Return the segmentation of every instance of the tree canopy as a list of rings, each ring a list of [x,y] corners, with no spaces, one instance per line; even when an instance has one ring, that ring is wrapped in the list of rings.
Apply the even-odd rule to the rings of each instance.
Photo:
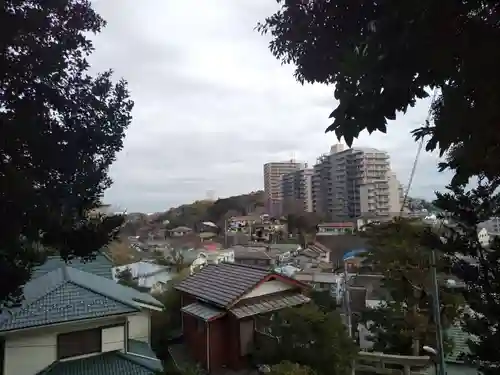
[[[275,339],[262,341],[258,347],[255,355],[258,363],[264,363],[270,365],[275,365],[283,361],[289,361],[309,368],[319,375],[344,375],[349,368],[357,352],[357,348],[352,340],[348,335],[345,327],[341,320],[340,315],[336,312],[324,313],[313,304],[283,310],[274,315],[270,323],[269,332]]]
[[[32,267],[39,261],[38,245],[56,248],[65,260],[74,256],[88,258],[112,239],[122,222],[122,217],[88,217],[89,211],[99,206],[104,190],[112,184],[107,171],[122,145],[125,130],[130,122],[132,105],[125,81],[112,82],[112,71],[107,71],[92,77],[87,72],[89,65],[86,59],[93,49],[88,34],[100,32],[106,22],[92,9],[89,0],[65,0],[46,2],[26,0],[6,0],[0,4],[0,22],[3,30],[0,36],[0,210],[4,219],[0,228],[0,306],[7,306],[21,299],[21,287],[29,278]]]
[[[463,292],[468,308],[464,317],[465,330],[475,338],[468,342],[471,353],[463,357],[478,366],[485,375],[497,374],[500,367],[500,360],[498,354],[500,350],[500,237],[492,236],[490,244],[485,247],[480,243],[477,233],[478,224],[487,220],[492,217],[500,217],[500,195],[498,191],[498,184],[479,179],[477,186],[470,190],[466,190],[462,187],[451,187],[448,193],[438,193],[435,204],[446,212],[449,219],[454,225],[443,225],[442,232],[437,234],[433,238],[432,245],[448,256],[454,265],[453,270],[454,274],[466,283],[467,287]]]
[[[307,366],[302,366],[298,364],[288,361],[284,361],[271,367],[269,374],[272,375],[315,375],[315,372]]]
[[[410,0],[406,1],[382,0],[376,1],[328,0],[319,1],[279,0],[282,8],[259,25],[259,31],[271,34],[270,50],[282,63],[294,63],[295,77],[301,82],[316,82],[335,85],[334,94],[338,104],[331,114],[333,122],[326,131],[333,131],[349,144],[364,130],[386,132],[388,120],[394,120],[398,111],[404,112],[419,99],[429,97],[429,89],[437,89],[438,95],[432,106],[432,123],[424,124],[413,132],[417,138],[427,136],[427,150],[438,149],[442,154],[449,152],[449,159],[440,166],[455,170],[455,183],[465,183],[469,177],[480,171],[490,178],[497,175],[499,167],[500,134],[497,130],[500,119],[500,69],[500,49],[496,48],[500,35],[500,2],[479,0],[457,1]]]
[[[426,355],[421,351],[424,345],[436,347],[436,327],[433,311],[433,298],[431,248],[424,246],[422,240],[428,229],[414,220],[396,219],[392,222],[369,226],[365,233],[369,240],[369,250],[365,262],[371,265],[374,272],[382,276],[382,288],[386,293],[380,305],[372,309],[367,309],[362,315],[362,319],[369,329],[374,346],[374,350],[390,354],[411,355]],[[446,259],[439,256],[436,265],[440,280],[440,305],[442,328],[445,330],[457,321],[462,311],[462,299],[460,294],[450,291],[446,286],[446,279],[450,277],[451,270]],[[449,352],[454,345],[451,341],[446,340],[445,351]]]

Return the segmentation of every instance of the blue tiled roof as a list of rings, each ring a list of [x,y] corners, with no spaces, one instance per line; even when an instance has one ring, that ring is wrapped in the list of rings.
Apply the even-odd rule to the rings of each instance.
[[[139,311],[139,303],[161,307],[161,303],[148,294],[141,293],[132,288],[120,285],[109,279],[69,267],[63,266],[27,283],[24,288],[25,299],[21,307],[10,310],[0,323],[0,332],[5,331],[29,328],[45,325],[130,313]]]
[[[112,271],[113,263],[103,252],[99,252],[93,260],[85,262],[79,259],[74,259],[67,263],[58,256],[49,256],[46,262],[42,265],[37,267],[33,270],[32,279],[35,279],[64,266],[68,266],[103,277],[110,279],[112,279]]]
[[[145,364],[134,360],[131,356],[118,352],[110,352],[99,355],[76,360],[69,361],[55,362],[52,366],[37,374],[40,375],[116,375],[152,375],[157,373],[158,369],[149,367]]]

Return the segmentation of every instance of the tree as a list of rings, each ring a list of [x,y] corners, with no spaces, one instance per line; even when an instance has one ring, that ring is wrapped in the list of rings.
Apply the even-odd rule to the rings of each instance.
[[[308,295],[311,299],[311,300],[319,309],[325,313],[329,313],[337,310],[339,306],[335,298],[332,297],[329,290],[316,290],[312,289]]]
[[[428,88],[437,89],[439,93],[432,107],[433,124],[425,124],[414,132],[417,139],[428,135],[427,150],[437,149],[443,154],[449,151],[450,158],[440,167],[454,169],[456,181],[464,182],[479,169],[488,177],[496,176],[499,169],[499,148],[500,134],[497,130],[500,119],[500,108],[496,105],[500,100],[500,50],[494,47],[500,38],[500,2],[479,0],[438,2],[431,0],[394,1],[390,0],[373,1],[329,0],[320,1],[278,0],[282,8],[258,26],[260,32],[271,34],[270,52],[284,63],[292,63],[296,67],[295,76],[299,82],[316,82],[334,85],[334,95],[338,104],[329,117],[335,119],[326,131],[334,131],[339,138],[343,136],[349,146],[362,130],[386,132],[387,120],[395,120],[397,111],[404,112],[418,100],[429,96]]]
[[[425,345],[436,347],[436,327],[433,316],[432,297],[431,248],[422,245],[422,239],[429,230],[414,220],[395,219],[394,221],[367,227],[366,233],[370,250],[366,255],[366,263],[370,264],[375,272],[383,276],[382,288],[387,291],[386,297],[378,307],[362,312],[361,319],[370,332],[375,351],[392,354],[409,355],[425,355],[421,348]],[[440,307],[443,330],[457,321],[462,311],[462,297],[448,290],[442,276],[451,274],[446,258],[440,256],[436,265],[440,278]],[[448,341],[445,348],[448,353],[452,348],[453,343]]]
[[[118,272],[117,273],[116,277],[118,281],[119,284],[130,287],[134,288],[138,288],[138,281],[134,278],[131,270],[129,267],[125,267],[124,269]]]
[[[30,279],[31,269],[38,263],[36,245],[52,247],[58,250],[64,259],[75,257],[90,258],[114,237],[123,220],[119,217],[90,218],[87,213],[98,206],[104,190],[112,184],[107,171],[121,147],[124,132],[131,120],[130,112],[133,106],[124,81],[112,84],[110,70],[91,78],[86,72],[89,66],[86,58],[93,50],[88,33],[98,33],[105,25],[105,21],[95,13],[88,0],[61,0],[42,3],[28,0],[6,0],[0,4],[0,22],[4,30],[0,36],[0,206],[3,219],[0,235],[0,306],[5,307],[19,302],[22,297],[22,285]]]
[[[284,361],[271,367],[269,374],[272,375],[315,375],[315,372],[307,366],[302,366],[298,364],[288,361]]]
[[[466,283],[467,287],[464,291],[465,300],[468,307],[464,319],[464,329],[476,339],[468,341],[470,353],[463,358],[478,367],[484,375],[498,374],[500,363],[498,355],[500,348],[500,242],[499,236],[494,236],[489,246],[484,249],[479,241],[477,233],[478,224],[487,220],[492,217],[500,217],[500,196],[498,189],[500,182],[480,178],[475,188],[467,190],[463,187],[451,186],[448,193],[438,193],[435,205],[446,212],[448,218],[454,225],[443,224],[441,231],[432,237],[432,246],[447,254],[454,265],[453,270],[455,275]]]
[[[151,343],[152,347],[159,357],[160,358],[167,358],[168,339],[173,336],[175,336],[182,327],[181,308],[181,293],[175,289],[175,286],[189,275],[189,267],[185,268],[169,281],[167,288],[157,299],[163,304],[164,308],[162,312],[153,312],[151,319],[152,330]]]
[[[300,307],[283,310],[274,315],[269,328],[270,334],[276,339],[266,340],[258,343],[255,354],[256,363],[264,363],[270,365],[274,365],[284,361],[290,361],[310,368],[320,375],[331,375],[340,374],[344,375],[351,365],[351,361],[354,360],[357,350],[351,338],[349,337],[338,312],[324,313],[313,304]]]
[[[335,120],[327,130],[344,137],[349,144],[362,130],[386,132],[387,119],[394,119],[397,111],[404,111],[418,99],[428,96],[427,88],[437,89],[438,97],[433,103],[431,121],[413,132],[417,139],[427,136],[427,150],[437,149],[446,159],[439,169],[449,168],[456,172],[446,194],[438,194],[437,208],[445,211],[459,229],[452,228],[445,234],[446,242],[434,237],[433,246],[446,252],[455,265],[454,272],[468,284],[465,301],[480,313],[466,316],[467,330],[477,335],[479,341],[470,343],[471,359],[486,372],[498,370],[500,363],[497,359],[499,338],[496,334],[498,325],[499,250],[495,241],[486,252],[477,242],[476,224],[498,214],[497,190],[500,182],[499,147],[500,134],[497,130],[500,117],[500,108],[494,104],[500,101],[500,72],[497,68],[500,60],[500,50],[492,47],[500,37],[499,1],[454,1],[436,2],[431,0],[399,2],[385,0],[374,2],[354,2],[346,0],[306,1],[285,1],[280,11],[269,17],[259,29],[272,34],[271,51],[284,62],[297,65],[296,76],[299,81],[320,82],[335,85],[335,96],[339,104],[331,115]],[[467,190],[463,187],[473,175],[480,180],[474,189]],[[468,256],[469,262],[456,254]]]

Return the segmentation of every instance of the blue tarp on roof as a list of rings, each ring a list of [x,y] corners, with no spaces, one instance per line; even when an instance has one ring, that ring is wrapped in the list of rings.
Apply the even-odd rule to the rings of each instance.
[[[356,249],[348,252],[343,255],[343,261],[354,258],[365,253],[367,253],[367,250],[365,249]]]

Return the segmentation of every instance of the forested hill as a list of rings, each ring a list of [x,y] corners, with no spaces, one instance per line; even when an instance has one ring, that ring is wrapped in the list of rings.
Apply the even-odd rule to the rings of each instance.
[[[185,204],[178,207],[172,208],[165,212],[158,215],[154,220],[158,222],[169,221],[168,227],[173,228],[177,226],[184,226],[193,227],[203,221],[210,221],[223,226],[224,219],[229,217],[263,212],[265,206],[264,191],[257,191],[247,194],[234,196],[213,201],[207,200],[202,200],[196,201],[190,204]]]

